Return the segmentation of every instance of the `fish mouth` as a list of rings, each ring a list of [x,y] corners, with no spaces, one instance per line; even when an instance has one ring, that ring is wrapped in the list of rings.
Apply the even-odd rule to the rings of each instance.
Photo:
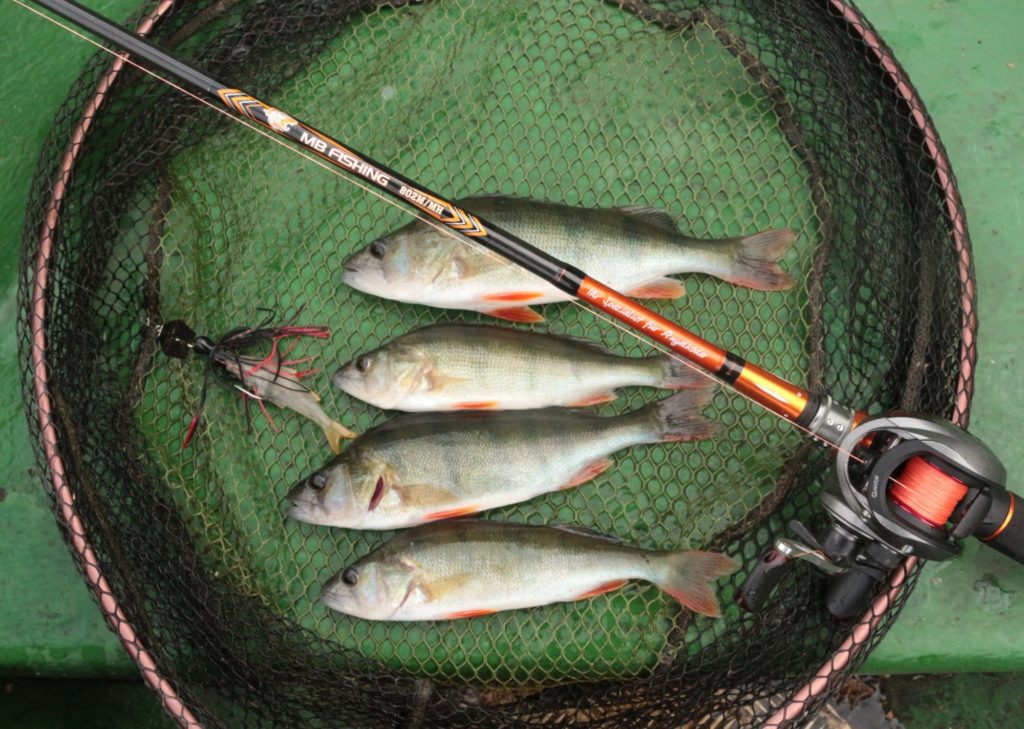
[[[317,514],[319,510],[319,506],[313,502],[299,499],[293,499],[285,511],[287,517],[299,522],[313,524],[320,524]]]
[[[306,486],[307,479],[303,478],[290,489],[285,498],[295,503],[307,501],[301,498],[303,492]]]
[[[354,281],[358,280],[362,274],[361,270],[356,266],[348,264],[344,264],[341,268],[340,279],[343,284],[354,287]]]
[[[307,521],[319,509],[319,505],[314,501],[303,497],[306,486],[306,478],[296,484],[288,493],[285,500],[289,505],[286,511],[287,515],[292,518],[301,521]]]
[[[322,587],[319,596],[319,601],[328,608],[334,610],[341,612],[340,607],[341,603],[338,601],[333,593],[332,585],[333,579]]]
[[[315,502],[303,499],[292,498],[288,500],[293,508],[305,508],[311,510],[316,507]]]
[[[319,601],[330,609],[347,614],[352,614],[351,600],[346,600],[343,595],[339,595],[336,589],[339,580],[339,576],[335,575],[324,584],[319,593]]]
[[[347,598],[343,595],[339,595],[332,589],[337,578],[335,577],[322,587],[319,594],[319,602],[331,610],[347,615],[363,619],[382,620],[393,620],[400,609],[400,605],[382,615],[374,605],[365,605],[360,599]]]
[[[345,392],[345,385],[347,384],[348,378],[346,372],[348,365],[344,365],[343,367],[338,369],[331,377],[332,384],[339,389]]]

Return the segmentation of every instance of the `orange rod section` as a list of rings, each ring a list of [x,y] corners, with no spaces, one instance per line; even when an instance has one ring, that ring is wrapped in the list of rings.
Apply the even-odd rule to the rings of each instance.
[[[796,421],[802,414],[809,400],[806,392],[792,384],[754,365],[746,363],[733,385],[735,389],[787,419]]]
[[[577,291],[578,296],[651,338],[664,344],[710,372],[716,373],[725,363],[726,352],[659,315],[635,301],[589,277],[585,277]]]
[[[736,357],[730,363],[728,353],[616,291],[586,276],[578,289],[578,296],[656,341],[660,342],[710,373],[732,384],[735,389],[772,411],[790,420],[796,421],[804,411],[809,399],[805,391],[752,364],[745,363],[730,370],[730,364],[743,361]]]

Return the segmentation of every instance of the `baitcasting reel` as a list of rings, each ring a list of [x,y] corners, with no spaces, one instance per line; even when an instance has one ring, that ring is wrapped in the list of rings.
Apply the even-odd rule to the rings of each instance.
[[[1005,488],[1006,470],[993,452],[976,438],[947,421],[926,416],[895,414],[863,421],[839,441],[833,477],[821,500],[833,523],[819,539],[798,521],[790,524],[798,540],[782,539],[764,556],[741,587],[738,602],[745,610],[758,611],[767,601],[773,588],[800,558],[831,578],[825,601],[830,612],[839,619],[859,616],[878,583],[907,556],[916,555],[924,559],[944,560],[960,554],[960,541],[971,535],[1024,564],[1024,510],[1015,511],[1017,497]]]

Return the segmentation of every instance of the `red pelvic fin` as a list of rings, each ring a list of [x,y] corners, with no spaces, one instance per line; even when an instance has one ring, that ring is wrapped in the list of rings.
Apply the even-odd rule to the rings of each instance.
[[[470,505],[453,509],[434,512],[429,513],[424,517],[425,521],[435,521],[466,516],[478,512],[480,508],[475,505]]]
[[[578,486],[594,478],[608,469],[614,464],[613,460],[609,458],[603,458],[587,465],[571,478],[569,482],[560,487],[563,490]]]
[[[543,292],[533,291],[511,291],[492,294],[484,295],[483,300],[493,302],[520,302],[529,301],[543,296]]]
[[[498,611],[491,609],[472,609],[470,610],[460,611],[448,614],[444,616],[444,619],[457,619],[477,617],[496,613]]]
[[[511,307],[494,309],[483,312],[497,318],[520,323],[536,323],[543,322],[544,318],[529,307],[523,306],[519,307]]]
[[[579,595],[576,599],[585,599],[599,595],[619,589],[627,583],[627,580],[621,579],[607,582],[600,585]]]
[[[629,296],[634,298],[649,299],[673,299],[681,297],[685,294],[685,287],[678,281],[668,278],[660,278],[639,285],[625,292]]]
[[[613,391],[608,393],[602,393],[595,395],[570,403],[570,407],[586,407],[609,402],[616,400],[616,395]]]
[[[452,404],[454,410],[485,410],[496,409],[499,405],[499,401],[465,401]]]

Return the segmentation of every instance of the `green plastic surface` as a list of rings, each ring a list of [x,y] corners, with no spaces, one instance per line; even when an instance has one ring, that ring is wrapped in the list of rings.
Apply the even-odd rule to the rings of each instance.
[[[53,680],[14,678],[2,678],[0,682],[0,726],[15,729],[122,729],[168,729],[179,726],[163,710],[148,687],[140,680]]]
[[[865,0],[861,5],[907,67],[937,123],[961,183],[975,247],[982,328],[972,429],[1001,455],[1012,477],[1024,471],[1024,451],[1016,415],[1024,410],[1024,391],[1013,385],[1024,347],[1020,336],[1024,280],[1024,253],[1017,241],[1024,224],[1024,182],[1021,137],[1024,102],[1024,54],[1018,30],[1024,25],[1024,5],[1008,0],[993,2],[954,2]],[[32,465],[17,386],[13,325],[16,254],[29,176],[46,128],[67,87],[92,49],[11,3],[0,4],[0,22],[5,29],[0,54],[6,73],[0,88],[5,111],[0,126],[5,143],[0,151],[0,172],[6,183],[0,194],[0,311],[9,323],[0,333],[0,413],[0,486],[4,491],[0,506],[0,663],[5,672],[74,673],[133,672],[131,665],[103,624],[60,540],[36,478],[28,472]],[[961,560],[928,567],[903,617],[872,659],[869,667],[879,671],[1024,669],[1024,647],[1017,641],[1024,615],[1013,607],[1024,588],[1024,571],[993,551],[970,548]],[[118,17],[135,2],[91,2],[91,6]]]
[[[1024,724],[1024,708],[1020,698],[1024,690],[1024,676],[989,673],[936,676],[904,676],[882,679],[881,686],[889,706],[905,729],[1006,729]],[[852,729],[869,729],[855,725]]]
[[[106,625],[77,571],[60,536],[35,469],[22,403],[15,331],[17,270],[24,211],[31,177],[46,132],[73,79],[95,48],[8,1],[0,4],[0,62],[9,70],[0,81],[0,99],[7,111],[0,116],[0,179],[4,180],[0,195],[0,672],[42,675],[135,675],[137,670]],[[119,18],[137,6],[136,0],[97,0],[88,5]]]
[[[860,6],[892,46],[927,105],[945,145],[960,185],[974,248],[979,307],[978,357],[970,429],[998,454],[1008,471],[1010,488],[1024,494],[1024,432],[1021,427],[1024,399],[1020,376],[1024,361],[1024,130],[1024,3],[1008,0],[956,2],[865,0]],[[1024,670],[1024,608],[1024,568],[972,540],[960,559],[928,565],[904,613],[864,668],[868,671],[881,672]]]

